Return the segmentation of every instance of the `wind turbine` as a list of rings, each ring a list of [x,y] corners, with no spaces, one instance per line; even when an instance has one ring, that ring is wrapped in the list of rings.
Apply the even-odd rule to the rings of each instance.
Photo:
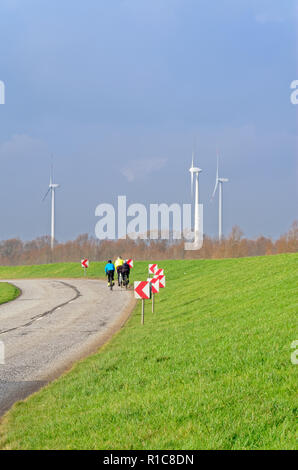
[[[220,178],[219,175],[219,158],[217,154],[217,166],[216,177],[216,181],[213,193],[211,199],[212,201],[213,199],[217,189],[218,186],[219,188],[219,211],[218,232],[218,238],[220,242],[222,239],[222,234],[223,214],[223,189],[222,187],[223,183],[230,181],[226,178]]]
[[[54,247],[55,235],[55,190],[61,185],[57,184],[53,184],[53,164],[51,167],[50,181],[49,188],[44,197],[42,201],[44,201],[46,198],[49,192],[51,191],[51,249],[52,251]]]
[[[195,219],[194,217],[195,223],[194,229],[195,235],[195,242],[198,242],[199,238],[199,229],[200,225],[199,216],[199,173],[203,170],[199,168],[194,166],[194,153],[193,151],[192,157],[192,161],[191,168],[189,169],[191,176],[191,191],[193,195],[193,184],[194,174],[196,178],[195,183]]]

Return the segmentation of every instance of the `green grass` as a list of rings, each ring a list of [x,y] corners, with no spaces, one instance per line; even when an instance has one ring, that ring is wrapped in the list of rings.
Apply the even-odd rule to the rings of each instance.
[[[18,288],[11,284],[5,282],[1,282],[0,285],[0,305],[15,299],[15,298],[19,296],[20,292]]]
[[[291,342],[297,338],[298,254],[283,255],[241,259],[166,261],[160,263],[167,275],[167,286],[156,298],[156,313],[152,315],[150,301],[146,303],[144,327],[140,323],[140,303],[126,326],[98,353],[79,363],[68,373],[26,401],[16,404],[4,419],[0,428],[0,447],[18,449],[261,449],[295,449],[297,444],[295,437],[297,410],[297,367],[290,362]],[[63,265],[60,270],[58,266],[32,268],[32,276],[52,271],[69,276],[78,271],[71,265]],[[138,262],[134,270],[133,278],[141,280],[147,278],[147,262]],[[31,268],[12,268],[11,273],[25,274]],[[101,265],[94,266],[97,275],[101,275]]]
[[[34,278],[75,278],[84,277],[84,270],[79,263],[58,263],[28,266],[0,266],[0,279],[11,279]],[[103,277],[105,263],[97,262],[91,262],[87,272],[87,277],[90,278]]]

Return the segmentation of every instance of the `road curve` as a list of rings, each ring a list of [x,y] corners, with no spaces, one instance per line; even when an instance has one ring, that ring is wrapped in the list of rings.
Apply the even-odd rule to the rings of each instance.
[[[4,343],[5,353],[5,363],[0,365],[0,417],[16,401],[24,398],[46,384],[68,368],[77,360],[96,350],[116,331],[121,327],[128,317],[134,302],[130,292],[116,288],[111,292],[104,281],[80,279],[44,279],[32,280],[27,279],[9,281],[21,289],[22,295],[12,302],[0,306],[0,342]]]

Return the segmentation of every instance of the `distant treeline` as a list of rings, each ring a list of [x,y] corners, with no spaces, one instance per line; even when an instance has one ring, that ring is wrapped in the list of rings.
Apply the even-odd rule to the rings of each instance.
[[[125,258],[156,260],[167,259],[212,259],[268,255],[294,252],[298,252],[298,219],[292,225],[289,231],[277,240],[261,236],[255,239],[246,238],[240,228],[235,225],[229,235],[221,241],[205,236],[203,246],[199,251],[184,251],[184,241],[166,240],[117,240],[113,241],[107,240],[100,241],[85,234],[79,236],[73,241],[68,241],[64,243],[56,243],[54,250],[51,252],[49,236],[38,237],[34,240],[25,242],[17,238],[0,242],[0,265],[17,265],[40,264],[55,262],[77,262],[86,257],[94,261],[103,261],[114,258],[119,255]]]

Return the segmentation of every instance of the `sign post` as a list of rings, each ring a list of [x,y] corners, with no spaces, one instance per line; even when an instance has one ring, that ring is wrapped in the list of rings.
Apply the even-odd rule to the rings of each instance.
[[[145,300],[151,298],[151,283],[148,281],[135,281],[134,284],[134,289],[135,297],[136,299],[140,299],[142,300],[142,304],[141,323],[143,326],[144,322],[144,316]]]
[[[160,275],[153,279],[156,279],[159,283],[159,288],[165,288],[166,284],[166,276],[164,275]]]
[[[146,300],[142,299],[142,311],[141,320],[141,324],[144,325],[144,309],[145,301]]]
[[[162,269],[157,269],[154,274],[155,274],[155,278],[157,276],[164,275],[164,270]]]
[[[156,264],[149,264],[149,267],[148,268],[149,274],[153,274],[153,275],[155,274],[157,269],[158,269],[158,265]]]
[[[81,261],[81,265],[84,269],[84,275],[85,277],[87,273],[87,269],[89,266],[89,260],[87,259],[82,259]]]
[[[155,293],[156,295],[159,291],[159,278],[148,278],[147,280],[149,281],[151,285],[152,301],[152,313],[154,313],[154,301]]]

